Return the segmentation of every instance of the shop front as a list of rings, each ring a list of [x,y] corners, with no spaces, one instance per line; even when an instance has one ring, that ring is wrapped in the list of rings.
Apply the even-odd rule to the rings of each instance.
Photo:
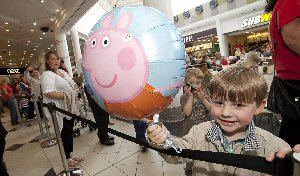
[[[257,12],[259,13],[252,14],[227,21],[222,24],[223,34],[225,35],[228,48],[228,55],[231,56],[237,55],[237,51],[240,51],[242,53],[247,53],[250,47],[260,48],[263,52],[264,51],[269,49],[269,31],[268,33],[269,22],[271,18],[271,13],[266,14],[262,12]]]
[[[184,42],[186,47],[186,50],[187,54],[192,55],[195,59],[196,62],[200,61],[200,58],[205,55],[212,55],[216,52],[218,52],[220,51],[219,46],[219,41],[217,36],[217,32],[216,28],[214,28],[183,37]]]

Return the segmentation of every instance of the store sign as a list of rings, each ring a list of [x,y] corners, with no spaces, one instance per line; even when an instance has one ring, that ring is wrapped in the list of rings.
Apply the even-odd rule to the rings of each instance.
[[[23,74],[26,69],[27,68],[0,68],[0,75],[4,75],[19,74]]]
[[[193,39],[193,35],[188,35],[190,36],[183,37],[184,44],[185,43],[189,43],[195,41]]]
[[[199,41],[204,39],[213,37],[217,35],[217,33],[216,28],[212,28],[214,29],[211,29],[201,32],[190,35],[183,37],[183,41],[186,45],[186,43],[190,43],[194,41]]]
[[[268,14],[264,14],[249,18],[244,20],[242,25],[240,26],[243,28],[249,27],[255,25],[266,22],[270,21],[271,17],[272,17],[272,13],[266,13]]]

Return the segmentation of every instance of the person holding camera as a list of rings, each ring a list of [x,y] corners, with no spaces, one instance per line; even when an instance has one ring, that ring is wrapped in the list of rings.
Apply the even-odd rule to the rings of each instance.
[[[204,76],[202,72],[199,68],[189,68],[186,73],[184,91],[186,92],[180,98],[180,102],[182,109],[183,107],[183,112],[186,118],[184,124],[184,134],[188,134],[189,130],[195,125],[211,120],[210,113],[209,115],[210,105],[208,96],[203,96],[205,95],[204,90],[201,83]],[[191,175],[192,171],[192,163],[187,163],[185,170],[186,175]]]
[[[209,109],[207,109],[206,104],[208,102],[208,97],[203,96],[204,92],[205,92],[203,88],[201,83],[204,76],[202,72],[199,68],[188,68],[187,71],[185,81],[185,85],[184,89],[185,91],[184,95],[181,96],[180,101],[184,114],[187,118],[193,122],[192,124],[195,125],[210,120]],[[204,101],[205,98],[207,101]]]

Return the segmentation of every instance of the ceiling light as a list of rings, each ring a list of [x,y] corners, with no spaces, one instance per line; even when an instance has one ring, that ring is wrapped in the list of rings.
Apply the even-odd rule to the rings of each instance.
[[[33,55],[32,53],[31,55]]]
[[[55,48],[55,50],[56,50],[56,49]]]
[[[6,32],[9,32],[9,29],[7,29]]]
[[[38,47],[37,45],[36,48]]]
[[[22,62],[21,63],[22,65]]]
[[[9,44],[8,46],[10,46]]]
[[[21,59],[24,60],[24,58]]]
[[[53,47],[52,43],[50,46]]]
[[[245,32],[248,34],[250,32]]]
[[[25,52],[24,55],[26,54]]]
[[[10,64],[11,66],[11,63]]]
[[[44,0],[41,0],[41,3],[44,3]]]
[[[11,63],[11,60],[10,61]]]
[[[56,9],[57,12],[60,10]]]
[[[43,35],[45,35],[45,32],[43,32]]]
[[[8,23],[9,22],[5,22],[6,26]]]
[[[44,38],[40,37],[41,40]]]
[[[30,43],[30,41],[27,42]]]
[[[36,50],[35,47],[34,50]]]
[[[51,19],[52,22],[54,19]]]
[[[50,48],[47,49],[50,50]]]
[[[10,53],[9,55],[11,55]]]
[[[10,42],[9,40],[8,43]]]
[[[23,51],[26,52],[26,51],[27,50]]]
[[[33,24],[36,25],[35,21]]]

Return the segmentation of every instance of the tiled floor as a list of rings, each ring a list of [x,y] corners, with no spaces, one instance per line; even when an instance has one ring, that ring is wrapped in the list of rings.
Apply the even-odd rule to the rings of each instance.
[[[184,176],[184,165],[172,165],[165,162],[156,152],[152,150],[142,153],[138,145],[123,139],[115,136],[115,140],[116,144],[112,146],[104,146],[100,144],[97,136],[96,131],[90,132],[88,128],[81,128],[81,136],[74,139],[74,151],[77,156],[81,156],[85,159],[80,166],[84,176],[153,176]],[[6,149],[4,153],[4,159],[7,165],[8,171],[11,176],[38,176],[51,175],[51,169],[53,168],[56,173],[62,172],[63,168],[59,152],[58,145],[47,148],[42,148],[39,141],[32,140],[41,133],[36,119],[30,122],[31,126],[27,127],[25,126],[16,130],[12,130],[13,128],[10,124],[9,112],[6,108],[4,113],[1,119],[5,127],[9,132],[6,138]],[[110,127],[114,129],[125,133],[132,136],[135,136],[133,125],[126,122],[113,119],[116,124]]]

